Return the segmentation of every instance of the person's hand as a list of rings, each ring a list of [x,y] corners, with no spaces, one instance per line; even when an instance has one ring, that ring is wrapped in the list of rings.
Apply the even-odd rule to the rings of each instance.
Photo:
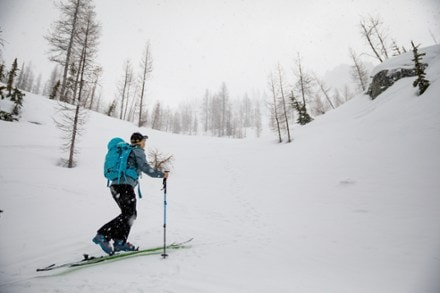
[[[162,178],[167,179],[168,178],[169,172],[170,171],[165,171],[164,173],[164,177]]]

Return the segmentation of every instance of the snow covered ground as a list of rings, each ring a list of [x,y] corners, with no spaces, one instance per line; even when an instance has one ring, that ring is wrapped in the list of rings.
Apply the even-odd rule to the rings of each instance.
[[[135,127],[131,124],[94,113],[90,113],[86,132],[81,140],[78,166],[72,170],[56,166],[60,157],[60,135],[51,118],[55,115],[54,102],[27,93],[23,117],[19,123],[0,122],[0,209],[4,211],[0,216],[0,292],[174,292],[178,293],[253,292],[344,293],[439,293],[440,287],[440,46],[427,48],[430,64],[426,72],[431,85],[422,97],[412,85],[414,78],[401,79],[374,101],[362,95],[319,118],[307,126],[294,128],[292,144],[277,144],[272,134],[259,139],[234,140],[205,137],[178,136]],[[168,185],[168,238],[170,242],[195,238],[190,249],[172,251],[166,261],[157,256],[144,256],[70,271],[36,272],[37,267],[79,259],[83,253],[100,254],[100,249],[90,241],[99,227],[119,213],[102,177],[102,166],[108,140],[116,135],[127,139],[137,129],[150,135],[149,146],[174,155],[176,159]],[[162,245],[163,197],[160,180],[144,176],[141,182],[144,198],[138,201],[138,216],[128,240],[143,247]]]

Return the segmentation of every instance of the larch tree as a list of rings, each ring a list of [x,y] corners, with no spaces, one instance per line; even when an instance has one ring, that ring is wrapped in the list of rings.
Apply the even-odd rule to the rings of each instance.
[[[278,100],[275,81],[273,76],[271,73],[270,78],[270,87],[272,94],[272,103],[269,104],[271,115],[271,121],[272,129],[276,129],[275,130],[278,136],[278,140],[280,144],[282,142],[281,125],[279,110],[279,108],[277,100]]]
[[[284,121],[286,129],[288,140],[287,142],[289,143],[292,141],[291,136],[287,111],[287,104],[286,100],[285,89],[284,78],[281,66],[279,63],[277,68],[278,72],[278,84],[280,92],[281,98],[280,102],[282,107],[282,116],[284,117]]]
[[[230,122],[226,119],[229,117],[228,112],[228,108],[229,94],[225,83],[223,82],[219,93],[219,97],[221,101],[221,117],[220,132],[219,136],[224,136],[227,131],[227,124]]]
[[[320,90],[326,99],[328,103],[332,109],[335,109],[335,107],[331,99],[330,94],[330,88],[328,87],[327,86],[324,81],[316,76],[314,76],[314,79]]]
[[[81,19],[84,19],[87,12],[87,7],[90,7],[91,0],[67,0],[64,2],[59,2],[57,6],[60,12],[60,16],[58,20],[54,22],[51,29],[45,37],[50,46],[50,55],[49,59],[61,65],[63,73],[61,81],[60,98],[63,101],[67,101],[65,94],[68,80],[69,68],[74,63],[72,62],[73,56],[75,50],[80,50],[76,37],[78,35],[78,31],[81,25]]]
[[[94,11],[94,6],[89,3],[85,8],[81,18],[78,21],[77,33],[74,38],[79,50],[75,52],[72,59],[76,65],[71,67],[76,69],[72,73],[72,97],[71,101],[73,105],[65,104],[60,104],[62,114],[62,118],[55,121],[57,126],[64,134],[64,142],[63,147],[68,153],[68,158],[64,164],[69,168],[75,167],[75,155],[77,152],[76,144],[82,132],[85,121],[86,112],[84,111],[85,101],[90,92],[91,76],[96,65],[95,61],[97,52],[98,42],[101,30],[99,24],[96,20],[96,15]]]
[[[353,62],[353,64],[351,68],[351,74],[352,78],[356,83],[360,92],[365,92],[367,89],[369,75],[365,65],[360,59],[359,57],[353,49],[350,49],[350,57]]]
[[[141,63],[142,70],[141,83],[140,97],[139,104],[139,115],[138,124],[139,128],[143,123],[143,120],[145,120],[145,118],[143,118],[144,112],[144,97],[146,89],[146,83],[153,69],[153,64],[150,46],[150,42],[148,41],[146,45],[143,53],[143,57]]]
[[[133,75],[134,75],[132,66],[130,60],[126,60],[124,66],[124,72],[122,86],[120,90],[121,102],[119,119],[123,120],[124,118],[124,113],[126,113],[126,111],[125,110],[128,104],[130,89],[132,85],[133,81]]]
[[[367,42],[369,46],[373,52],[375,58],[377,58],[381,62],[389,58],[388,47],[388,37],[385,31],[384,25],[383,21],[380,16],[370,16],[367,18],[363,16],[360,22],[361,35]]]

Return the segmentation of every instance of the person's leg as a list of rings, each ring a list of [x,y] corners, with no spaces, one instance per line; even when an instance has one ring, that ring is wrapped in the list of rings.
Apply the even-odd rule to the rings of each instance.
[[[121,214],[103,226],[98,230],[97,234],[93,240],[93,242],[101,246],[104,251],[109,254],[113,253],[113,249],[109,241],[113,239],[118,243],[120,249],[121,244],[125,244],[129,234],[132,224],[136,217],[136,198],[132,185],[113,185],[110,187],[113,198],[121,209]]]
[[[133,187],[130,185],[120,185],[120,188],[118,194],[114,196],[117,203],[121,210],[121,214],[114,220],[114,228],[111,234],[111,239],[116,240],[121,240],[125,243],[127,239],[134,221],[137,217],[136,204],[136,196]]]

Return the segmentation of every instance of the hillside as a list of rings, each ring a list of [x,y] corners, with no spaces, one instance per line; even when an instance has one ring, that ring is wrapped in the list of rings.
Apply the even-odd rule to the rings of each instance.
[[[257,139],[234,140],[205,137],[180,136],[144,129],[95,113],[90,113],[84,134],[79,145],[78,166],[73,169],[59,167],[61,136],[51,118],[57,115],[54,102],[31,94],[26,95],[23,117],[19,123],[0,122],[0,236],[0,292],[211,292],[392,293],[436,293],[440,291],[440,179],[440,97],[440,45],[429,48],[427,77],[432,83],[423,96],[417,96],[410,77],[401,79],[373,101],[362,94],[304,127],[294,127],[292,144],[277,144],[272,135]],[[156,256],[147,256],[60,273],[36,273],[36,267],[78,259],[84,253],[99,255],[102,251],[90,241],[99,227],[118,213],[101,170],[108,140],[115,136],[127,138],[137,129],[150,135],[148,146],[174,155],[176,159],[168,184],[168,238],[170,242],[195,237],[191,249],[174,251],[166,261]],[[141,181],[144,198],[138,201],[138,215],[129,240],[143,248],[162,244],[163,201],[160,180],[144,176]],[[393,58],[389,64],[395,66]]]

